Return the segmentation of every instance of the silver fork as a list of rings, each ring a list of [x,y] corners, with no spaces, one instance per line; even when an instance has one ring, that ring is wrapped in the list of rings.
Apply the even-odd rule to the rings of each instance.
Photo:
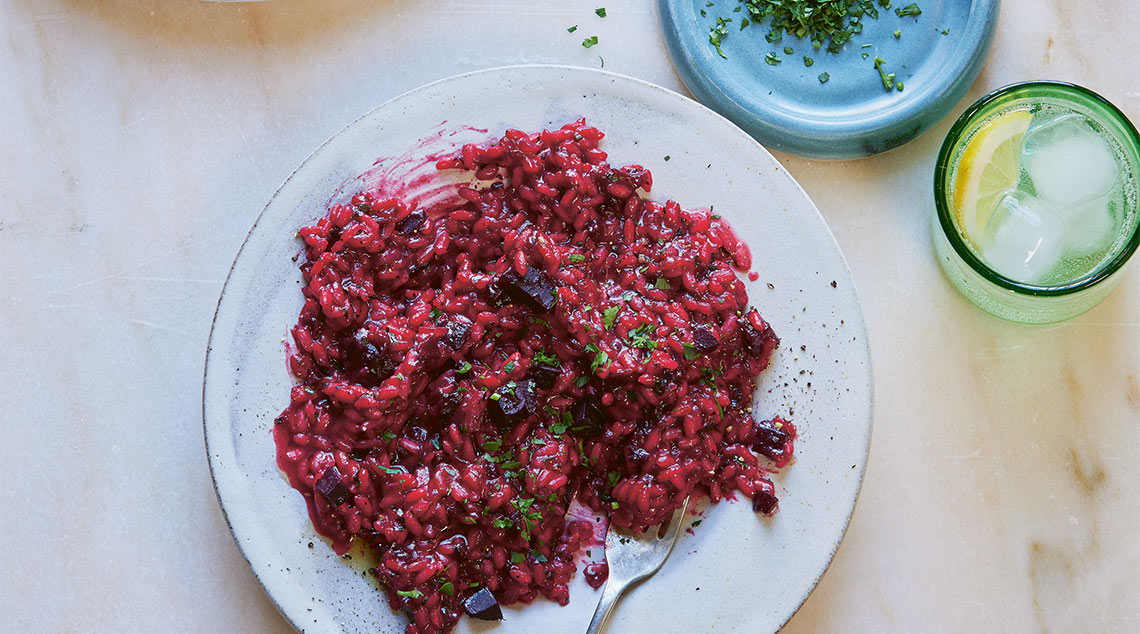
[[[689,500],[687,497],[680,508],[674,512],[668,523],[646,530],[641,536],[620,531],[611,524],[607,532],[605,550],[609,573],[603,592],[586,634],[601,634],[610,618],[621,595],[634,583],[650,576],[659,570],[670,553],[679,534]]]

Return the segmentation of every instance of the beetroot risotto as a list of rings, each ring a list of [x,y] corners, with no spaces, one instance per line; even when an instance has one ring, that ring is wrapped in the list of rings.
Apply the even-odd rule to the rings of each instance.
[[[386,588],[391,606],[410,615],[409,634],[450,631],[464,611],[479,618],[502,618],[500,604],[528,603],[540,595],[565,605],[578,552],[594,540],[594,523],[566,516],[573,499],[619,526],[639,529],[662,522],[692,493],[716,500],[739,491],[759,513],[771,514],[778,505],[768,473],[790,461],[795,429],[780,418],[758,422],[751,409],[757,376],[768,364],[779,338],[749,302],[737,273],[750,267],[750,252],[724,220],[709,212],[648,200],[652,175],[640,166],[612,167],[598,144],[604,133],[580,121],[531,135],[514,129],[486,146],[468,145],[435,167],[471,173],[456,205],[429,210],[414,209],[383,191],[364,191],[298,233],[305,243],[303,308],[292,333],[296,348],[289,365],[298,382],[274,428],[278,464],[308,503],[313,523],[341,554],[360,539],[379,561],[373,573]],[[607,576],[603,564],[594,564],[587,577],[596,588]]]

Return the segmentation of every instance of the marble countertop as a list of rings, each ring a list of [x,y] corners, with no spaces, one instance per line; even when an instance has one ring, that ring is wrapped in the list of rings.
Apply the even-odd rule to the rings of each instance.
[[[312,149],[356,116],[384,100],[430,80],[498,64],[557,63],[604,67],[684,91],[664,51],[653,1],[611,0],[603,22],[581,1],[367,0],[218,4],[181,0],[0,0],[0,250],[7,259],[0,273],[1,455],[8,481],[0,489],[0,630],[15,632],[288,632],[233,544],[211,486],[201,434],[201,379],[206,338],[223,280],[248,227],[277,186]],[[1040,327],[1013,326],[979,312],[954,292],[939,272],[930,247],[931,173],[939,144],[955,116],[980,95],[1012,81],[1045,77],[1073,81],[1097,90],[1140,122],[1140,81],[1134,48],[1140,16],[1138,3],[1005,0],[990,60],[968,96],[932,131],[888,154],[852,162],[818,162],[776,155],[818,204],[850,262],[866,311],[876,376],[876,418],[869,469],[849,533],[821,584],[783,632],[1137,632],[1140,628],[1140,271],[1134,266],[1108,301],[1069,323]],[[601,42],[587,51],[564,28],[585,23]]]

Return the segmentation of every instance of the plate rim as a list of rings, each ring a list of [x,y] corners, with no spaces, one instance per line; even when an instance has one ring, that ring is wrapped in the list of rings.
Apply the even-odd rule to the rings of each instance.
[[[295,167],[274,191],[252,222],[228,269],[211,321],[203,364],[202,395],[202,412],[204,445],[212,486],[230,536],[261,590],[281,616],[295,631],[302,631],[294,617],[269,589],[235,531],[219,482],[215,455],[211,450],[211,425],[207,413],[208,394],[211,383],[210,371],[219,314],[237,264],[266,213],[284,189],[304,167],[341,135],[382,108],[445,83],[463,80],[474,76],[523,70],[580,73],[602,76],[617,81],[632,82],[671,99],[690,103],[735,128],[762,152],[768,155],[777,168],[776,172],[791,183],[807,202],[820,221],[848,276],[859,317],[859,335],[863,344],[866,381],[864,388],[868,396],[865,423],[858,445],[862,459],[857,462],[855,491],[849,508],[845,510],[841,531],[830,546],[826,563],[813,576],[811,583],[806,585],[796,605],[780,623],[776,632],[782,629],[801,609],[831,566],[840,546],[845,539],[858,504],[869,460],[875,408],[874,372],[866,320],[855,279],[849,264],[832,231],[815,203],[791,173],[754,137],[734,122],[701,102],[664,87],[642,79],[606,70],[563,64],[521,64],[488,67],[444,77],[421,85],[385,100],[356,117],[338,129],[315,148]]]

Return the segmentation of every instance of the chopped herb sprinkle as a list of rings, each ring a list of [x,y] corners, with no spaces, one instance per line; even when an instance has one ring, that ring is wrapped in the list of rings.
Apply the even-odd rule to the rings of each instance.
[[[880,9],[889,11],[892,7],[892,0],[739,0],[739,5],[732,12],[739,12],[743,8],[747,13],[741,16],[740,31],[747,26],[766,25],[767,31],[764,37],[768,43],[782,42],[785,35],[800,39],[809,39],[815,51],[825,46],[828,53],[838,53],[855,37],[862,34],[866,22],[880,18]],[[727,24],[732,18],[716,17],[716,22],[710,26],[709,41],[720,57],[727,59],[723,46],[728,35]],[[923,12],[916,2],[893,10],[897,17],[918,17]],[[784,60],[774,51],[765,54],[764,61],[769,66],[777,66]],[[793,55],[793,46],[782,46],[784,55]],[[818,76],[820,84],[828,82],[829,74],[823,73]],[[809,67],[814,64],[814,59],[804,56],[804,66]],[[901,30],[895,29],[893,34],[896,39],[901,38]],[[865,42],[859,48],[868,49],[873,45]],[[865,52],[860,55],[865,59],[871,55]],[[701,8],[701,16],[708,16]],[[891,75],[883,70],[883,76]]]
[[[710,27],[709,41],[715,48],[720,57],[727,59],[721,47],[724,38],[728,36],[727,24],[724,18],[717,17],[716,24]],[[705,12],[702,9],[702,14]]]
[[[608,308],[603,311],[603,324],[606,330],[611,330],[618,314],[622,309],[622,305],[617,305],[612,307]]]
[[[916,2],[903,7],[895,9],[895,14],[900,17],[911,16],[919,16],[922,12]]]
[[[595,12],[599,18],[605,18],[607,15],[606,9],[603,7],[602,7],[595,9]]]
[[[598,44],[598,36],[594,35],[587,38],[582,41],[582,46],[588,49]]]
[[[885,89],[889,91],[895,88],[895,73],[886,73],[885,70],[886,63],[881,57],[876,57],[874,61],[875,68],[879,73]],[[902,89],[900,86],[898,90]]]

